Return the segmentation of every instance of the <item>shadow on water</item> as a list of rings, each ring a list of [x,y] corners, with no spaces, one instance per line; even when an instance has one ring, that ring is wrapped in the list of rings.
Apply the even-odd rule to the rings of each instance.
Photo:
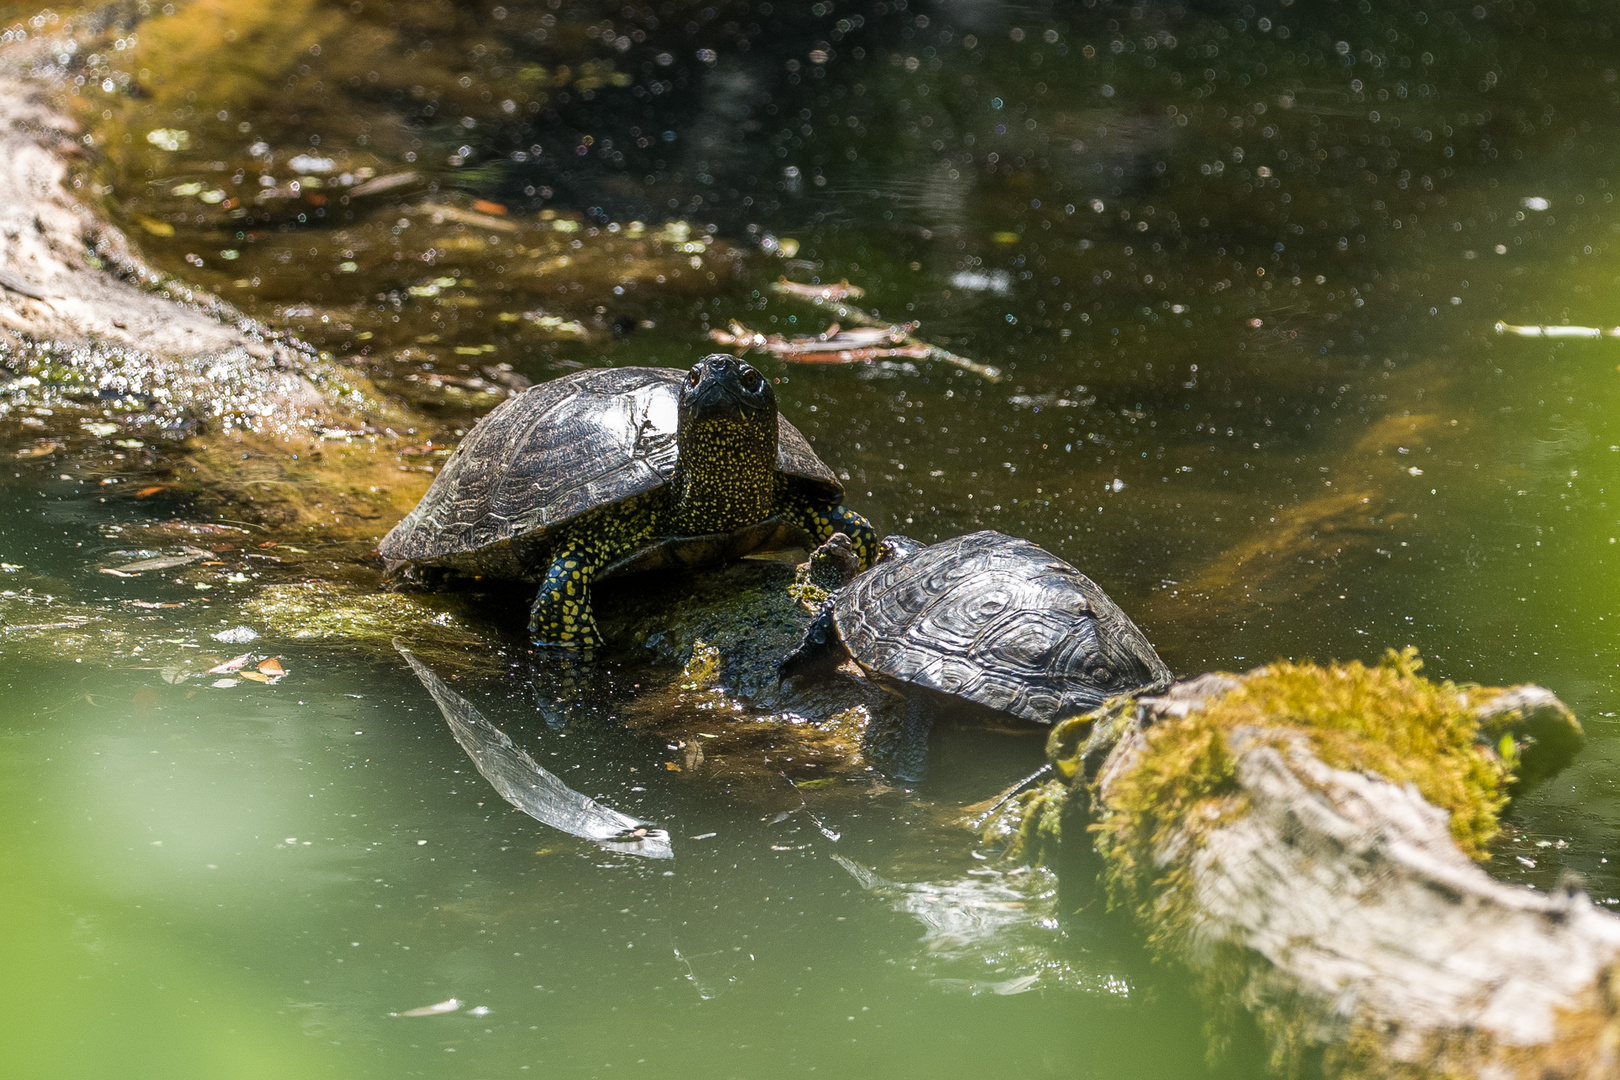
[[[1411,641],[1439,677],[1547,684],[1578,710],[1592,739],[1583,761],[1521,805],[1493,870],[1545,888],[1567,867],[1613,903],[1615,545],[1620,401],[1612,342],[1501,338],[1494,323],[1612,325],[1620,103],[1609,16],[1574,3],[1320,6],[1302,4],[662,3],[197,0],[90,10],[52,60],[90,137],[80,180],[157,265],[370,378],[387,408],[296,452],[227,444],[207,431],[128,432],[80,398],[7,381],[0,418],[0,599],[8,880],[10,1017],[37,1075],[75,1075],[141,1057],[153,1075],[283,1074],[688,1073],[1205,1075],[1202,1016],[1123,931],[1043,872],[1013,875],[955,819],[1040,760],[1039,732],[944,729],[928,785],[907,793],[868,769],[860,734],[884,703],[850,679],[828,700],[792,700],[750,680],[799,618],[763,600],[772,570],[753,567],[690,584],[623,582],[609,656],[571,671],[532,665],[516,590],[388,594],[365,556],[476,418],[528,382],[603,363],[684,366],[734,320],[765,334],[820,334],[834,316],[770,288],[778,279],[859,285],[862,305],[1006,376],[996,384],[927,358],[804,366],[757,354],[788,414],[880,528],[930,541],[984,527],[1030,537],[1104,585],[1179,674],[1301,656],[1368,659]],[[494,796],[389,643],[396,637],[562,787],[669,831],[674,860],[631,860],[537,824]],[[275,683],[207,672],[244,652],[285,665]],[[707,670],[693,645],[727,631],[743,653],[731,669]],[[714,611],[756,596],[759,626],[727,629]],[[1217,1069],[1252,1076],[1261,1060],[1241,1047]],[[101,571],[179,557],[191,562],[123,577]],[[456,997],[454,1014],[388,1016]]]

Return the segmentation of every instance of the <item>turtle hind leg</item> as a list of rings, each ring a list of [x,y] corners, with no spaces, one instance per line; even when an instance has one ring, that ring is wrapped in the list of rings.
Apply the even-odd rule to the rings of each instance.
[[[590,585],[600,561],[594,545],[577,541],[557,552],[542,582],[532,608],[529,631],[535,644],[576,649],[590,649],[603,644],[592,611]]]
[[[825,542],[835,533],[842,532],[849,537],[863,567],[870,567],[877,558],[879,535],[875,526],[861,514],[841,504],[818,503],[808,499],[799,499],[788,510],[788,515],[809,533],[818,545]]]

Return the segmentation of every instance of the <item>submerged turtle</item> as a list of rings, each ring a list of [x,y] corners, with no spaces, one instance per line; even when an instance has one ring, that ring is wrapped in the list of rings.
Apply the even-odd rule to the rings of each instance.
[[[866,563],[875,551],[876,532],[863,516],[841,505],[842,487],[795,427],[779,417],[772,384],[749,364],[715,353],[687,370],[635,367],[584,371],[529,388],[483,417],[454,452],[416,508],[385,537],[378,550],[391,569],[437,567],[454,573],[541,581],[529,628],[537,643],[582,648],[601,642],[591,610],[590,589],[595,579],[636,571],[716,563],[757,551],[813,545],[840,531],[850,535]]]
[[[937,692],[1044,725],[1096,707],[1111,696],[1135,690],[1157,690],[1168,686],[1172,675],[1140,630],[1097,585],[1071,565],[1027,541],[987,529],[926,547],[901,536],[885,539],[882,562],[855,577],[822,607],[799,646],[782,661],[778,673],[785,679],[828,672],[848,657],[881,681],[924,692],[907,694],[907,714],[895,754],[895,774],[905,780],[921,779],[933,710],[925,692]],[[811,568],[851,564],[835,538],[812,558]]]

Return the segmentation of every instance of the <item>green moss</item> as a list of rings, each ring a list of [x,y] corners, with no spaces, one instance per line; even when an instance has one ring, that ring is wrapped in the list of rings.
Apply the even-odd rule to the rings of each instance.
[[[720,676],[721,654],[719,648],[700,639],[694,642],[692,653],[683,668],[680,686],[684,690],[712,690],[719,686]]]
[[[1055,866],[1062,836],[1061,821],[1070,793],[1068,785],[1062,780],[1055,779],[1022,793],[1007,805],[1007,815],[1017,825],[1007,838],[1006,856],[1033,865]]]
[[[374,648],[380,653],[391,654],[396,637],[425,659],[465,666],[469,657],[482,656],[492,643],[451,612],[436,607],[443,599],[407,593],[363,592],[324,583],[304,583],[267,587],[242,607],[243,619],[260,627],[267,637],[351,643]]]
[[[787,587],[788,594],[809,610],[817,610],[829,600],[832,594],[826,589],[815,583],[801,577]]]
[[[1098,848],[1107,858],[1110,895],[1142,918],[1156,947],[1177,940],[1192,914],[1185,890],[1186,857],[1178,858],[1167,871],[1157,867],[1153,856],[1177,836],[1198,839],[1247,810],[1247,800],[1238,787],[1227,734],[1238,727],[1304,734],[1319,758],[1332,767],[1376,774],[1396,784],[1413,784],[1429,802],[1449,812],[1451,833],[1461,850],[1476,859],[1486,858],[1512,778],[1511,767],[1494,748],[1479,744],[1480,726],[1462,693],[1450,682],[1437,684],[1416,674],[1422,664],[1410,648],[1370,667],[1357,662],[1329,665],[1282,662],[1250,672],[1236,688],[1182,719],[1166,719],[1146,732],[1146,749],[1128,773],[1112,782],[1098,829]]]

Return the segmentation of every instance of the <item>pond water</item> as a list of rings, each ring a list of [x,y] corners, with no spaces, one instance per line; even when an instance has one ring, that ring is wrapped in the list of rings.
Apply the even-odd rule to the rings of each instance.
[[[1620,276],[1620,96],[1611,16],[1583,2],[1045,5],[986,2],[655,3],[179,0],[110,9],[62,62],[95,147],[83,178],[155,265],[354,365],[416,416],[417,470],[521,378],[539,381],[588,365],[687,365],[734,321],[761,333],[819,334],[834,317],[771,289],[778,280],[859,285],[862,307],[1002,376],[993,382],[934,355],[808,366],[756,354],[783,406],[879,527],[931,541],[986,526],[1030,537],[1102,582],[1181,675],[1293,657],[1364,659],[1413,643],[1436,678],[1548,685],[1578,711],[1592,742],[1574,767],[1515,806],[1492,872],[1543,887],[1575,869],[1600,903],[1616,903],[1616,620],[1620,620],[1620,342],[1499,334],[1496,324],[1613,327]],[[688,734],[757,720],[674,694],[668,736],[635,697],[679,673],[627,652],[561,694],[522,649],[520,605],[452,598],[418,609],[461,693],[571,787],[670,830],[673,861],[617,856],[510,812],[461,752],[421,683],[381,637],[294,636],[306,614],[268,619],[262,591],[326,580],[368,596],[377,576],[358,559],[391,522],[383,519],[324,547],[262,523],[221,523],[191,491],[110,496],[100,480],[167,475],[184,456],[77,429],[52,450],[39,412],[5,418],[15,464],[0,484],[3,725],[0,795],[0,1017],[13,1069],[31,1076],[993,1075],[1192,1076],[1207,1073],[1201,1014],[1178,974],[1150,966],[1129,932],[1042,873],[1011,874],[955,820],[1040,761],[1040,733],[943,731],[929,781],[907,793],[866,772],[802,790],[786,780],[792,737],[732,770],[692,759]],[[217,687],[197,672],[249,647],[284,664],[285,679]],[[128,580],[99,571],[190,546],[194,563]],[[1214,1070],[1254,1076],[1264,1058],[1240,1043]],[[213,637],[240,624],[266,635],[247,647]],[[393,1016],[455,997],[455,1013]]]

